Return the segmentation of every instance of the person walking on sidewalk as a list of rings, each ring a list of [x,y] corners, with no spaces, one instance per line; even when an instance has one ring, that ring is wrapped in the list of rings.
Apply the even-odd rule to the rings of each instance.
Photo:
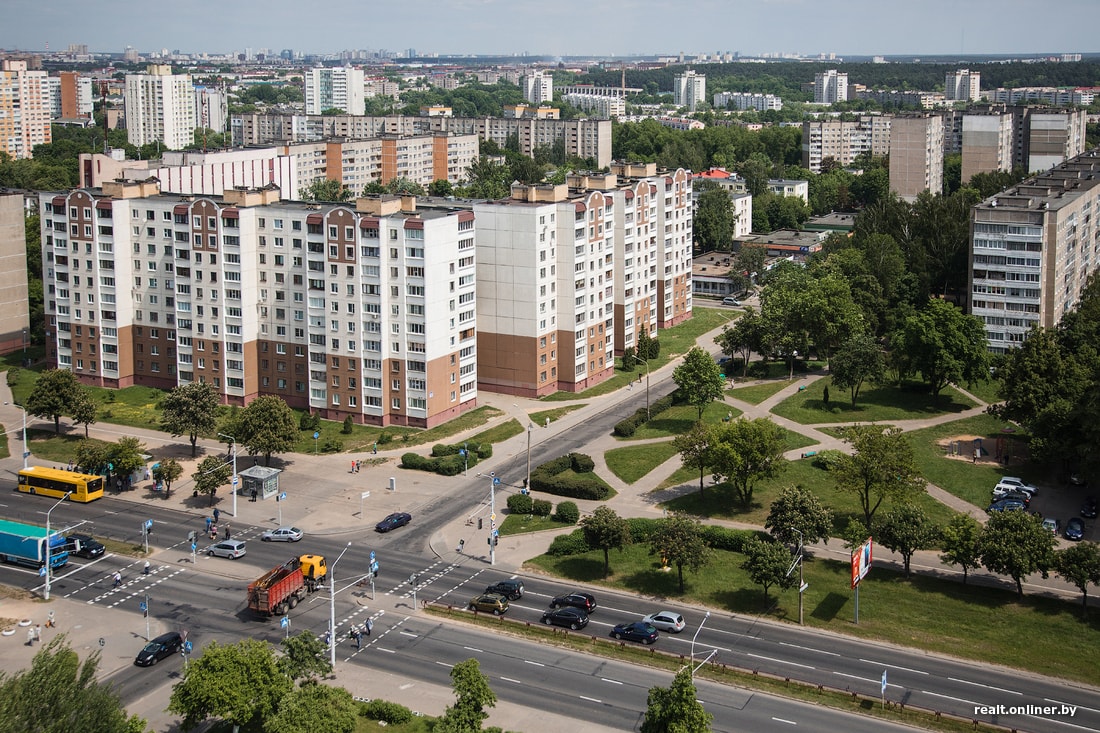
[[[370,637],[373,626],[373,621],[369,618],[368,618],[365,623],[366,635]]]
[[[220,511],[217,507],[213,511],[213,522],[215,525],[218,521],[220,516]]]

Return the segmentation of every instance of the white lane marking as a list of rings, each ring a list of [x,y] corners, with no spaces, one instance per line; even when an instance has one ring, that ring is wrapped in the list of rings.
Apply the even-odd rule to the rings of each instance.
[[[414,638],[419,638],[420,634],[403,630],[399,632],[402,635]]]
[[[791,725],[797,725],[797,722],[785,719],[779,718],[773,716],[771,719],[778,722],[785,723]]]
[[[999,687],[988,685],[981,683],[958,678],[948,677],[949,680],[975,686],[1000,692],[1003,692],[1018,695],[1024,694],[1021,692]]]
[[[468,651],[480,653],[484,653],[485,652],[481,649],[475,648],[474,647],[464,646],[463,648]]]
[[[524,660],[524,664],[529,664],[535,666],[544,667],[547,665],[533,661],[528,660]]]
[[[787,642],[778,642],[782,646],[786,646],[806,651],[832,656],[842,656],[841,654],[833,652],[800,645]]]
[[[396,654],[396,651],[394,650],[381,647],[376,647],[376,650],[379,651],[394,654]]]
[[[452,668],[455,666],[450,664],[439,661],[434,662],[438,665],[447,667],[448,668]]]
[[[981,704],[967,699],[958,698],[951,696],[923,690],[921,692],[928,695],[940,698],[952,700],[958,702],[965,703],[969,705],[978,706]]]
[[[773,658],[752,653],[748,653],[747,656],[772,662],[794,666],[807,669],[816,669],[812,666]]]
[[[511,678],[501,676],[499,679],[516,684],[523,684],[521,681]]]
[[[609,683],[618,685],[622,685],[624,683],[623,682],[616,680],[605,678],[601,678],[601,682],[602,681]]]
[[[602,704],[602,700],[594,698],[583,696],[579,696],[579,698],[588,701],[598,704]]]
[[[909,672],[917,674],[927,675],[930,673],[926,671],[901,666],[868,659],[860,658],[859,661],[875,665]]]

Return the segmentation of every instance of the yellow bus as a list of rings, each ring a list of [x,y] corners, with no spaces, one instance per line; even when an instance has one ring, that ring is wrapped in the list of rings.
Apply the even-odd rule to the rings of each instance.
[[[61,498],[72,492],[69,496],[70,501],[86,503],[101,498],[104,493],[103,478],[98,476],[38,466],[32,466],[18,472],[18,490],[25,493]]]

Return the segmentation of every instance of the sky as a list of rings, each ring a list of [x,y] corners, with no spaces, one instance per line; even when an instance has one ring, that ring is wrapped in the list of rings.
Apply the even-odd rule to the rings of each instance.
[[[36,51],[63,50],[71,44],[85,44],[93,51],[121,52],[129,45],[143,53],[161,50],[219,54],[266,48],[276,53],[285,48],[312,53],[332,53],[356,49],[445,54],[520,54],[561,56],[665,55],[734,52],[743,54],[930,55],[1100,53],[1100,0],[1058,0],[1046,3],[1035,0],[606,0],[600,4],[585,0],[334,0],[308,4],[293,0],[138,2],[134,0],[0,0],[0,49]]]

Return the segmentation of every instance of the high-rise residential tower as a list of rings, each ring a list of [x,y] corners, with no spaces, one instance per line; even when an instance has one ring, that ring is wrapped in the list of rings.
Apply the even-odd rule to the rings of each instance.
[[[362,115],[365,109],[365,80],[363,70],[352,67],[318,67],[307,70],[304,75],[305,89],[305,105],[307,114],[319,115],[329,109],[338,109],[350,115]]]
[[[166,148],[175,150],[182,149],[192,144],[196,126],[194,89],[189,74],[171,74],[171,67],[167,65],[149,65],[145,74],[128,74],[125,78],[125,110],[127,134],[130,143],[138,147],[157,142]]]

